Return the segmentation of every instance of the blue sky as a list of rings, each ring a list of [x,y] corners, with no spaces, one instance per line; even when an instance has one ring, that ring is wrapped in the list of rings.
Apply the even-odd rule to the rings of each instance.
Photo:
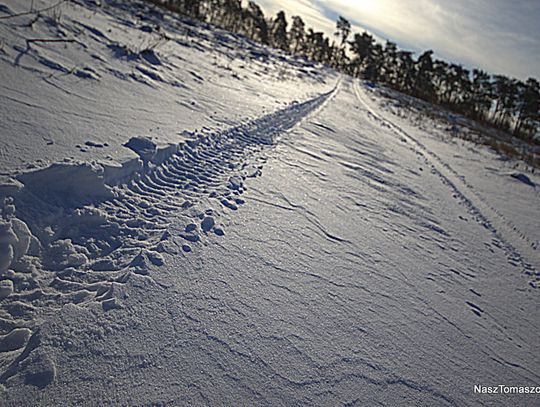
[[[307,25],[330,34],[334,32],[335,19],[338,15],[342,15],[351,21],[357,31],[367,30],[382,40],[391,39],[403,48],[418,52],[428,49],[433,49],[438,57],[463,64],[469,67],[479,67],[493,73],[502,73],[522,79],[532,76],[540,79],[540,0],[256,0],[268,14],[274,14],[279,10],[285,10],[288,16],[297,15],[302,16]]]

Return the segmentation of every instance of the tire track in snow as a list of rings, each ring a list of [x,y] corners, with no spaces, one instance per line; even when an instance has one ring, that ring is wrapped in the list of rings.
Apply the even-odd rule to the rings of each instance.
[[[88,165],[70,166],[54,165],[47,169],[25,174],[22,178],[25,187],[14,199],[8,198],[0,207],[0,250],[6,249],[9,257],[2,259],[0,273],[3,279],[0,291],[0,383],[4,383],[32,358],[36,358],[36,369],[42,369],[38,387],[45,386],[54,379],[55,366],[40,349],[38,322],[66,304],[87,305],[98,302],[106,312],[121,307],[128,294],[124,285],[133,274],[148,276],[150,265],[159,266],[163,264],[162,251],[177,255],[182,251],[187,252],[212,236],[223,236],[224,232],[219,225],[219,218],[231,215],[245,201],[240,198],[245,189],[244,183],[248,178],[260,175],[265,159],[264,150],[274,144],[278,135],[290,130],[318,112],[341,88],[341,79],[331,91],[250,121],[245,124],[221,131],[194,134],[192,139],[168,149],[160,160],[155,162],[143,159],[144,165],[120,181],[105,181],[102,173],[97,173]],[[73,197],[73,189],[57,190],[52,183],[63,186],[69,178],[74,186],[90,193],[90,197]]]
[[[514,225],[505,218],[469,185],[462,176],[439,156],[414,137],[375,110],[366,100],[365,94],[361,89],[359,81],[354,83],[354,90],[357,98],[371,116],[411,144],[413,150],[425,158],[442,181],[446,185],[453,191],[455,197],[467,207],[481,225],[488,229],[500,243],[500,247],[504,250],[510,263],[521,267],[526,274],[534,278],[529,284],[536,288],[540,280],[540,269],[539,254],[535,245],[529,238]]]
[[[133,223],[133,218],[142,220],[143,235],[128,236],[127,240],[129,247],[142,247],[149,241],[153,243],[165,233],[180,210],[187,218],[192,220],[181,235],[186,242],[185,251],[190,251],[189,245],[198,242],[207,234],[211,232],[221,236],[223,231],[217,224],[219,213],[235,211],[245,202],[240,196],[245,190],[244,182],[248,179],[260,175],[265,161],[263,150],[276,142],[276,136],[290,130],[298,125],[309,116],[314,115],[331,98],[339,91],[340,82],[333,90],[302,103],[296,103],[286,108],[225,131],[198,135],[197,138],[179,146],[179,150],[160,164],[114,188],[116,198],[101,205],[107,213],[107,218],[113,223],[137,232],[138,225]],[[204,210],[196,208],[203,200],[215,209]],[[149,239],[144,235],[152,235]],[[199,228],[199,218],[202,222]]]

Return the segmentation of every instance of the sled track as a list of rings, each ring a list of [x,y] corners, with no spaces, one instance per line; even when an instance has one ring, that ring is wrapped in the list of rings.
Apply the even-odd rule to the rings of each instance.
[[[412,149],[426,159],[443,183],[451,189],[455,197],[465,206],[478,222],[491,232],[496,240],[496,244],[504,250],[510,263],[522,268],[523,272],[532,277],[531,286],[536,287],[540,279],[540,272],[539,255],[537,243],[532,241],[521,231],[494,208],[467,183],[449,164],[419,141],[394,123],[375,111],[366,100],[361,89],[359,82],[355,82],[354,88],[357,98],[371,116],[376,120],[386,125],[395,133],[409,142]]]
[[[145,161],[143,166],[120,181],[109,183],[102,177],[94,176],[103,185],[96,187],[101,194],[78,201],[69,194],[47,189],[47,180],[80,175],[81,167],[61,167],[63,173],[53,172],[44,177],[42,170],[36,182],[32,182],[32,172],[22,177],[25,186],[10,204],[15,215],[11,221],[26,225],[31,242],[18,259],[14,258],[4,276],[14,283],[7,298],[0,297],[0,382],[4,383],[19,370],[18,366],[39,346],[39,323],[64,305],[70,303],[85,305],[100,303],[105,312],[120,307],[127,294],[123,285],[134,275],[151,279],[150,267],[163,265],[162,253],[186,255],[225,235],[223,222],[245,202],[241,197],[246,188],[246,179],[260,175],[265,161],[265,149],[271,148],[277,136],[290,130],[323,107],[340,89],[341,81],[331,91],[301,103],[294,103],[283,109],[221,132],[204,132],[192,135],[191,139],[169,149],[167,155],[156,162]]]

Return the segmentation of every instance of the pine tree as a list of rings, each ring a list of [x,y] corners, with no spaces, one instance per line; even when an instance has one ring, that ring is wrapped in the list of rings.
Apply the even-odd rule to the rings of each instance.
[[[434,51],[429,50],[420,55],[416,63],[416,69],[415,82],[413,86],[413,95],[427,100],[434,101],[436,98],[435,88],[432,81],[433,73],[434,69],[432,56]]]
[[[397,57],[399,62],[399,66],[397,75],[396,88],[402,92],[410,94],[412,91],[412,86],[415,81],[415,74],[416,74],[414,61],[412,56],[412,52],[406,51],[399,51]]]
[[[357,33],[354,35],[353,40],[349,42],[350,47],[351,51],[355,57],[352,62],[352,71],[355,76],[359,76],[363,71],[364,67],[364,63],[370,55],[371,55],[375,39],[365,31],[361,35]]]
[[[270,43],[273,47],[285,50],[289,50],[289,43],[287,35],[287,23],[285,15],[283,11],[278,12],[276,17],[273,21],[270,26]]]
[[[242,33],[257,42],[264,44],[268,44],[268,28],[264,14],[259,6],[255,2],[250,0],[247,8],[243,10],[243,22]]]
[[[540,117],[540,84],[535,78],[529,78],[524,85],[522,82],[518,86],[518,94],[516,124],[514,130],[514,135],[518,136],[522,135],[526,138],[531,138],[535,135],[539,125]]]
[[[210,11],[207,12],[207,21],[213,24],[233,32],[240,32],[240,28],[242,23],[242,9],[240,0],[207,0],[207,4],[206,9]]]
[[[381,80],[388,84],[392,87],[396,87],[396,84],[398,80],[399,70],[399,65],[397,44],[388,40],[386,43],[383,53],[383,71],[381,74]]]
[[[472,84],[471,88],[473,101],[473,108],[469,115],[476,119],[485,120],[487,117],[492,105],[493,95],[493,89],[490,75],[481,70],[473,69],[472,78]]]
[[[300,16],[293,16],[291,28],[288,34],[289,39],[290,49],[293,53],[302,53],[305,49],[305,39],[306,35],[305,30],[305,24]]]
[[[351,25],[349,21],[344,18],[340,16],[337,21],[336,24],[336,31],[334,35],[338,37],[340,40],[340,46],[343,47],[347,40],[351,32]]]
[[[364,71],[364,77],[371,81],[378,81],[381,75],[381,69],[384,56],[383,49],[380,43],[376,43],[371,47],[371,51],[366,60],[366,65]]]
[[[496,103],[493,117],[493,121],[495,125],[506,128],[509,128],[512,114],[517,100],[517,94],[518,90],[517,85],[517,81],[504,75],[494,75],[494,86],[496,97]]]
[[[351,31],[351,25],[349,21],[344,18],[340,16],[336,23],[336,31],[334,35],[340,39],[339,47],[334,45],[331,46],[332,54],[330,58],[330,62],[332,66],[339,69],[347,65],[347,59],[345,50],[345,46],[350,35]]]

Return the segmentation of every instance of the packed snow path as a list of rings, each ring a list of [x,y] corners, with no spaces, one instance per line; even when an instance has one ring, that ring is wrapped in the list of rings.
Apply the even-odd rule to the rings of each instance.
[[[42,246],[54,249],[40,261],[54,272],[54,283],[40,287],[44,294],[19,298],[19,309],[58,309],[36,329],[13,324],[11,359],[2,377],[6,404],[171,405],[509,405],[534,405],[539,399],[532,395],[474,395],[473,385],[540,385],[539,358],[536,344],[539,327],[535,247],[523,254],[513,235],[499,231],[502,224],[482,202],[487,201],[456,180],[458,170],[451,170],[435,152],[423,147],[422,134],[398,129],[370,105],[359,85],[347,79],[333,91],[252,121],[249,125],[197,136],[178,147],[159,152],[139,138],[129,142],[146,164],[133,175],[113,185],[94,203],[71,202],[73,217],[64,219],[63,233]],[[47,170],[22,177],[29,191],[15,202],[15,213],[36,231],[33,222],[61,222],[60,217],[35,215],[37,188],[47,176]],[[41,213],[61,213],[51,209],[55,199],[47,199]]]
[[[390,127],[403,141],[412,143],[411,149],[426,158],[426,163],[430,165],[432,169],[453,192],[455,198],[459,200],[468,208],[470,213],[476,216],[476,220],[493,233],[494,237],[500,241],[500,245],[505,248],[510,262],[518,264],[528,275],[537,276],[540,269],[540,256],[538,242],[533,240],[508,220],[471,187],[463,177],[447,163],[413,136],[376,111],[373,106],[369,104],[369,100],[359,86],[355,86],[355,91],[362,105],[374,119],[380,121],[381,125]],[[526,255],[526,260],[521,256]]]

